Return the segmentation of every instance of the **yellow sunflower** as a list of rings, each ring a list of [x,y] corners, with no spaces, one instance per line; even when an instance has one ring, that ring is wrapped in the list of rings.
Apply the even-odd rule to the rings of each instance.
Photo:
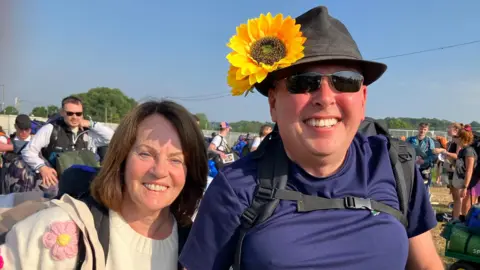
[[[289,16],[284,19],[282,14],[279,14],[274,17],[269,12],[267,15],[261,14],[259,18],[251,19],[245,24],[240,25],[236,30],[237,34],[232,37],[227,45],[233,51],[226,56],[230,63],[230,67],[227,78],[228,85],[232,88],[231,93],[235,96],[241,95],[252,91],[254,85],[261,82],[267,77],[268,73],[278,69],[287,67],[304,57],[304,43],[306,39],[302,34],[299,24],[295,24],[295,20]]]

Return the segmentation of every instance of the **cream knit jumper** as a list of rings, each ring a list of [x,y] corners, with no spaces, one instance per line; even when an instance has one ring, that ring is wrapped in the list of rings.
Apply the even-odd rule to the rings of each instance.
[[[23,269],[27,270],[34,269],[44,270],[59,269],[74,269],[78,258],[78,228],[67,213],[58,206],[40,211],[17,223],[8,234],[4,245],[0,246],[0,255],[4,265],[3,269]],[[110,239],[109,252],[105,269],[110,270],[155,269],[162,270],[176,270],[178,261],[178,244],[177,223],[175,222],[171,235],[163,240],[154,240],[143,236],[134,231],[119,214],[110,210]]]

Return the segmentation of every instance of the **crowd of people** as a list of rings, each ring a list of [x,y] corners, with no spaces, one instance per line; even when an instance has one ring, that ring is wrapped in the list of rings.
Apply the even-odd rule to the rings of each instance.
[[[421,123],[417,136],[402,141],[391,138],[374,122],[367,126],[365,111],[368,86],[380,78],[387,68],[386,64],[363,60],[356,43],[343,23],[331,16],[326,7],[320,6],[307,11],[294,20],[290,17],[263,15],[255,22],[240,26],[229,44],[233,51],[227,58],[231,65],[228,81],[235,96],[255,88],[266,97],[274,126],[263,126],[255,138],[243,137],[231,148],[225,139],[231,128],[227,122],[220,122],[218,134],[206,141],[198,122],[186,108],[172,101],[153,101],[139,104],[123,118],[115,131],[84,117],[82,101],[74,96],[62,100],[61,117],[43,126],[34,136],[29,136],[29,116],[19,115],[15,123],[16,133],[12,140],[0,145],[0,151],[17,155],[7,167],[3,194],[39,190],[46,199],[29,205],[27,210],[15,207],[9,211],[23,211],[0,238],[0,269],[184,269],[192,270],[291,269],[443,269],[443,264],[436,251],[431,232],[437,223],[429,198],[429,189],[435,164],[441,164],[441,178],[449,183],[455,204],[452,218],[459,218],[478,194],[473,172],[477,161],[471,128],[454,123],[448,130],[452,140],[443,147],[436,147],[434,141],[427,137],[428,123]],[[10,169],[22,167],[33,176],[11,181]],[[67,183],[87,183],[73,192],[62,191]],[[250,44],[250,50],[259,49],[247,57],[241,44]],[[266,26],[265,30],[255,32],[252,28]],[[106,147],[106,155],[100,154],[102,147]]]

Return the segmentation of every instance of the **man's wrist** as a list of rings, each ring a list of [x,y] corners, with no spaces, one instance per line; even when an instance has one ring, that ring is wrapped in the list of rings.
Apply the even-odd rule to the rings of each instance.
[[[36,170],[35,171],[36,173],[40,173],[40,170],[44,167],[45,167],[44,163],[43,165],[38,166]]]

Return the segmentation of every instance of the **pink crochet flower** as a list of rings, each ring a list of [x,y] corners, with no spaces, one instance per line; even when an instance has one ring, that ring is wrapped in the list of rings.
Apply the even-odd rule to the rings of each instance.
[[[73,221],[67,221],[65,222],[55,222],[50,225],[50,231],[46,232],[43,237],[43,243],[46,248],[51,250],[51,255],[54,260],[63,260],[67,258],[72,258],[77,255],[78,251],[78,229],[76,225]]]

